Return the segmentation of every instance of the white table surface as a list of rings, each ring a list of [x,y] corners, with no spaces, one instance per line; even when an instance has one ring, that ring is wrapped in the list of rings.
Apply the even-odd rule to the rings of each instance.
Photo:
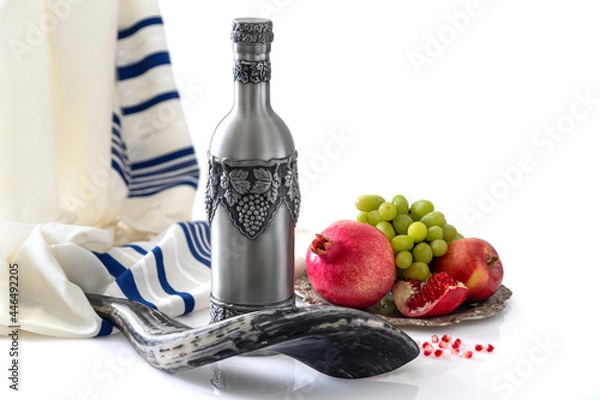
[[[470,361],[447,353],[439,360],[423,356],[387,375],[354,381],[329,378],[283,356],[233,358],[219,365],[231,379],[229,390],[219,391],[210,385],[211,366],[172,375],[155,370],[135,354],[121,335],[89,340],[71,340],[21,335],[21,391],[9,391],[7,378],[8,340],[0,340],[0,399],[118,399],[167,398],[396,399],[600,399],[600,384],[596,365],[600,357],[596,325],[600,268],[597,261],[599,214],[600,53],[597,43],[600,32],[594,1],[431,1],[427,2],[280,0],[181,1],[162,0],[164,19],[186,116],[200,156],[206,151],[212,130],[231,105],[231,46],[228,38],[231,19],[242,16],[265,16],[274,20],[272,99],[274,107],[293,131],[300,157],[303,198],[299,227],[319,230],[339,219],[355,217],[354,198],[362,193],[378,193],[389,198],[401,192],[411,200],[428,197],[464,235],[485,238],[497,248],[505,267],[504,284],[514,292],[506,310],[492,318],[439,328],[406,328],[407,334],[420,341],[448,333],[463,340],[463,347],[490,342],[497,348],[492,354],[476,353]],[[195,327],[208,322],[206,311],[182,318]],[[203,218],[203,189],[199,189],[196,216]]]

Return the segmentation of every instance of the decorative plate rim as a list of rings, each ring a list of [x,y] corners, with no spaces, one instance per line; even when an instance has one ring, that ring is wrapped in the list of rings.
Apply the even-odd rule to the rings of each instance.
[[[444,326],[456,324],[463,321],[483,319],[491,317],[506,308],[506,302],[512,295],[512,291],[504,285],[501,285],[493,296],[483,302],[472,305],[463,305],[453,312],[444,316],[423,318],[411,318],[400,316],[396,317],[388,316],[368,310],[367,311],[376,316],[397,327],[416,326]],[[294,287],[296,295],[306,303],[312,305],[334,305],[321,298],[312,287],[306,274],[302,274],[296,278]]]

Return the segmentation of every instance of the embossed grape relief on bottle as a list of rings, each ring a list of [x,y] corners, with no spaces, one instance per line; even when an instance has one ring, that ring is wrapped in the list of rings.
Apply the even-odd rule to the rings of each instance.
[[[281,202],[285,204],[292,220],[297,223],[299,213],[300,199],[296,154],[288,157],[266,161],[255,160],[247,161],[241,161],[225,158],[209,157],[207,186],[205,199],[206,213],[211,223],[219,203],[225,207],[232,222],[247,238],[253,239],[259,236],[270,224]]]

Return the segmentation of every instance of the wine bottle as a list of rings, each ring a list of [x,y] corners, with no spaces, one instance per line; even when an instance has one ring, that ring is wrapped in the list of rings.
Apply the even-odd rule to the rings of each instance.
[[[282,307],[294,304],[294,231],[298,217],[300,202],[297,166],[297,154],[292,136],[287,126],[271,107],[270,98],[271,65],[269,56],[273,39],[272,23],[269,19],[249,18],[234,19],[231,36],[234,54],[234,100],[232,109],[220,122],[213,133],[208,154],[208,172],[205,203],[207,215],[211,229],[211,296],[210,305],[211,323],[237,315],[269,307]]]

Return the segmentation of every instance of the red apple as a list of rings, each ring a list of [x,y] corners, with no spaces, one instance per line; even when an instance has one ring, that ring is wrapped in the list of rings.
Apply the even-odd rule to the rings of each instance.
[[[483,239],[475,238],[463,238],[449,243],[447,253],[443,256],[437,259],[433,264],[433,270],[436,272],[445,271],[459,281],[466,285],[470,292],[465,302],[474,303],[485,301],[494,294],[502,282],[503,276],[503,266],[498,254],[492,245]]]

